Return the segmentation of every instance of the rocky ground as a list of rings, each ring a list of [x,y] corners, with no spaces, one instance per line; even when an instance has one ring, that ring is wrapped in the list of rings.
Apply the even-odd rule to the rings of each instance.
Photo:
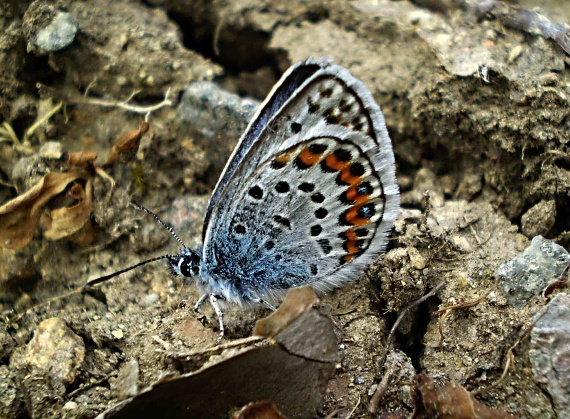
[[[258,398],[255,388],[271,387],[274,377],[283,377],[282,388],[262,395],[290,417],[410,417],[432,417],[449,408],[456,418],[465,407],[494,417],[509,414],[524,418],[570,417],[569,343],[570,305],[567,288],[570,241],[570,26],[570,3],[524,0],[517,3],[490,0],[400,1],[190,1],[0,1],[0,259],[0,395],[0,417],[93,417],[121,402],[106,417],[130,417],[145,397],[182,406],[188,417],[197,417],[198,400],[222,406],[213,385],[221,380],[244,397],[212,414],[215,418]],[[223,167],[253,111],[288,66],[309,56],[332,58],[366,83],[382,108],[394,146],[403,205],[387,253],[350,286],[322,298],[317,308],[334,326],[308,311],[291,324],[316,332],[295,338],[294,328],[265,340],[250,338],[255,321],[269,312],[226,308],[227,340],[213,348],[218,326],[212,309],[206,306],[203,318],[190,310],[198,291],[170,275],[161,263],[144,266],[83,294],[78,291],[89,279],[177,249],[172,237],[149,216],[128,204],[136,199],[170,223],[187,245],[198,245],[208,198]],[[330,355],[330,330],[336,335],[334,357],[311,353],[317,346]],[[240,376],[242,370],[255,371],[255,378]],[[299,354],[290,364],[280,359]]]

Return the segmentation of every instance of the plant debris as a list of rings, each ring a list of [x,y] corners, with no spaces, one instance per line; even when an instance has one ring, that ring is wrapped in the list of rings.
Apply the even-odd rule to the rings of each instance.
[[[509,413],[503,408],[498,409],[490,408],[474,398],[466,389],[457,383],[453,383],[446,385],[437,385],[433,379],[424,372],[422,372],[414,377],[412,381],[411,392],[414,403],[414,411],[412,419],[434,418],[447,419],[493,419],[498,417],[506,419],[516,419],[517,417]]]

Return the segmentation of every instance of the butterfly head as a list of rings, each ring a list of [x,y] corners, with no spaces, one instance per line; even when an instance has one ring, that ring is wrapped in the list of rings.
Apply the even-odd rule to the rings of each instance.
[[[175,255],[170,255],[168,258],[169,267],[172,273],[176,275],[181,276],[188,278],[194,277],[200,275],[200,267],[201,259],[198,253],[188,248],[184,248],[179,254]]]

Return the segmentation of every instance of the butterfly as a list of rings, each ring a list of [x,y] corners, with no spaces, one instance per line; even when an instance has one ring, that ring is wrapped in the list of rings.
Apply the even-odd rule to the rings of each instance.
[[[289,68],[258,109],[235,148],[218,181],[210,200],[203,225],[202,245],[196,249],[189,249],[176,234],[152,212],[137,204],[142,209],[151,214],[170,231],[183,247],[179,254],[160,256],[88,282],[90,286],[147,263],[167,258],[170,270],[178,276],[194,280],[202,293],[195,310],[208,298],[218,317],[220,328],[219,340],[224,336],[223,315],[219,301],[241,304],[263,303],[271,307],[291,288],[309,284],[318,292],[324,293],[354,281],[359,272],[385,251],[388,237],[398,214],[400,199],[395,173],[394,155],[382,112],[367,87],[345,68],[325,59],[308,59]]]

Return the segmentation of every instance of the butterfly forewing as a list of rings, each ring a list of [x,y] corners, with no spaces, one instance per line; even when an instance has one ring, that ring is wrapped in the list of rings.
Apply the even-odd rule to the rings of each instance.
[[[283,105],[295,92],[304,81],[326,64],[326,61],[319,60],[314,62],[299,63],[291,67],[274,87],[266,99],[261,105],[253,117],[233,152],[217,183],[216,187],[210,200],[204,223],[203,240],[211,217],[212,210],[217,204],[218,199],[224,187],[235,171],[237,167],[266,126],[268,122]]]

